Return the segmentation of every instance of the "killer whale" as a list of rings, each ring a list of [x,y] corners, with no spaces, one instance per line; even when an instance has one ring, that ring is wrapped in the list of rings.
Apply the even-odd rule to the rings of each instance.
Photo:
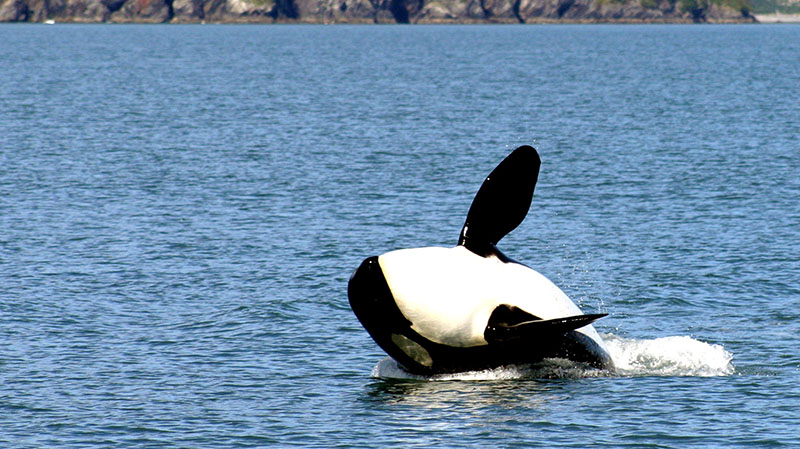
[[[523,221],[529,210],[541,163],[538,153],[533,147],[525,145],[514,150],[485,179],[472,202],[456,246],[452,248],[435,247],[404,249],[366,258],[353,273],[348,284],[348,297],[352,311],[375,342],[390,356],[411,373],[429,375],[489,369],[502,366],[536,363],[548,358],[564,358],[602,369],[613,369],[613,362],[602,340],[591,323],[607,314],[584,314],[555,284],[534,270],[509,258],[496,247],[497,243]]]

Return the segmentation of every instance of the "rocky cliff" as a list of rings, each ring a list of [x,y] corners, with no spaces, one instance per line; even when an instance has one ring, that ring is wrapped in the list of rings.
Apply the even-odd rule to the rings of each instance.
[[[487,22],[514,23],[565,22],[743,22],[754,21],[744,0],[0,0],[0,22],[43,22],[51,19],[60,22],[136,22],[140,23],[245,22],[356,23],[482,23]]]

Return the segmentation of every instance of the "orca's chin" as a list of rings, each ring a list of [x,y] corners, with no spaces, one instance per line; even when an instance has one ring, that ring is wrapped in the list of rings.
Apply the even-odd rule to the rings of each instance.
[[[564,343],[559,351],[560,353],[559,358],[563,358],[577,362],[584,363],[594,368],[610,371],[616,370],[613,360],[608,352],[597,342],[588,336],[578,331],[571,331],[564,335]]]

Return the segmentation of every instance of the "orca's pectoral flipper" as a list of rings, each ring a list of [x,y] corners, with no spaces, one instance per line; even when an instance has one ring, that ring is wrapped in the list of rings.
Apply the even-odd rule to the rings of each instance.
[[[565,333],[588,325],[600,318],[607,316],[607,314],[587,314],[547,320],[537,320],[527,321],[512,325],[498,322],[494,323],[490,320],[484,333],[485,340],[490,343],[497,343],[526,338],[544,338],[561,335]]]
[[[496,244],[523,221],[529,210],[540,167],[540,157],[533,147],[526,145],[516,149],[499,164],[484,181],[473,201],[461,232],[458,244],[481,256],[485,256],[492,253]]]

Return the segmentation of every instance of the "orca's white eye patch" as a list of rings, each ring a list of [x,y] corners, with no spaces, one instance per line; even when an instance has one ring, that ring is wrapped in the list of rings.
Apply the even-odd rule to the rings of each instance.
[[[413,360],[423,366],[428,367],[432,367],[433,361],[427,350],[417,343],[400,334],[391,334],[391,341],[400,349]]]

